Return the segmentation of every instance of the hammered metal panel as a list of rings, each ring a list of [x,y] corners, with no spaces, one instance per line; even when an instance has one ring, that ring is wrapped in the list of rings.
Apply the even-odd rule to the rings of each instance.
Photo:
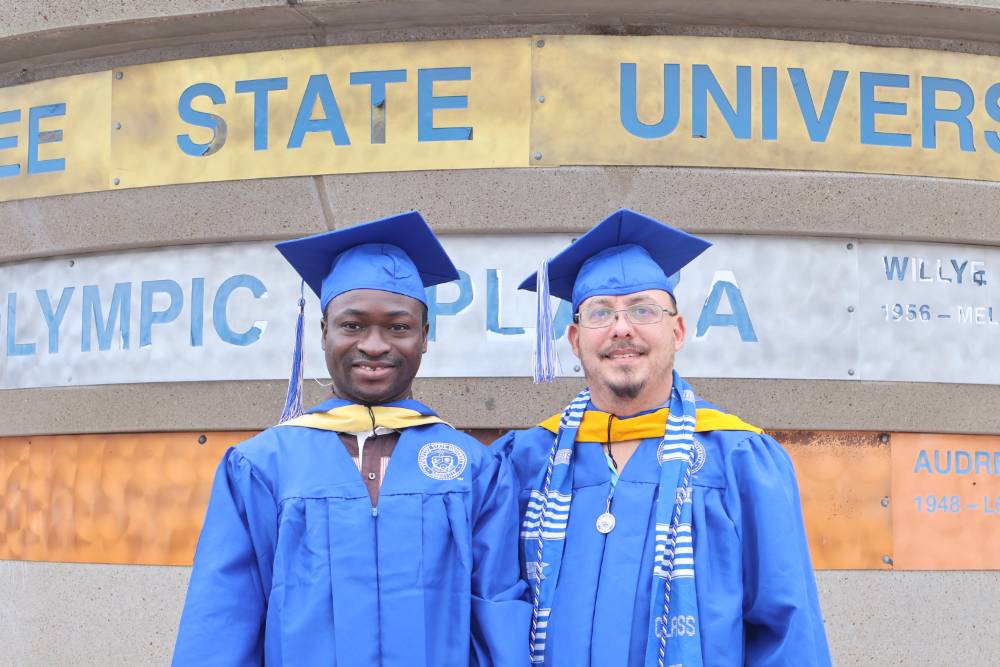
[[[3,505],[0,509],[0,559],[127,564],[191,565],[216,468],[226,448],[254,434],[250,432],[216,432],[207,434],[171,433],[124,435],[78,435],[0,438],[0,487],[3,491]]]
[[[103,563],[189,565],[192,560],[216,468],[225,450],[254,432],[215,432],[206,434],[188,433],[14,437],[0,439],[0,488],[4,493],[0,512],[0,559]],[[889,448],[880,442],[878,434],[843,432],[787,432],[773,434],[786,446],[796,466],[811,551],[816,569],[883,569],[882,556],[890,551],[890,513],[881,503],[888,494]],[[469,433],[487,443],[503,433],[494,429],[479,429]]]
[[[807,534],[814,567],[818,569],[887,569],[888,565],[882,558],[892,552],[892,518],[888,503],[890,492],[890,454],[888,444],[883,443],[879,433],[815,431],[781,431],[771,433],[787,450],[796,468]]]

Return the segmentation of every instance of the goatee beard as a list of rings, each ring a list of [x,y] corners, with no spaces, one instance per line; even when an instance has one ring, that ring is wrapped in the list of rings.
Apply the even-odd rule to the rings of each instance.
[[[620,399],[627,399],[631,400],[638,397],[645,385],[645,382],[632,382],[625,384],[608,384],[607,386],[616,397]]]

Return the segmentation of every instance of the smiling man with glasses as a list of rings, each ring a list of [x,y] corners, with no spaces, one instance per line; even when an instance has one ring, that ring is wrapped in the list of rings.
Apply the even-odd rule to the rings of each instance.
[[[549,293],[571,302],[575,315],[567,336],[589,384],[563,411],[534,428],[509,434],[496,443],[512,457],[520,484],[522,560],[534,601],[530,650],[533,664],[605,667],[789,665],[830,665],[830,659],[805,536],[793,464],[779,444],[762,431],[700,399],[674,369],[675,354],[684,346],[685,326],[674,298],[675,274],[710,246],[708,242],[623,208],[553,258],[520,287],[539,291],[540,311],[547,310]],[[542,316],[537,360],[545,361],[552,331]]]

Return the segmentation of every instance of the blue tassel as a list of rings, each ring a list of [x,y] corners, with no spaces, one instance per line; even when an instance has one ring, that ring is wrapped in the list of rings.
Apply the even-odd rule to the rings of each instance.
[[[533,355],[533,380],[535,384],[543,382],[554,382],[557,370],[558,358],[556,353],[549,285],[548,266],[548,260],[543,260],[537,272],[536,285],[536,343]]]
[[[300,286],[300,298],[298,302],[299,310],[296,323],[295,341],[293,353],[291,372],[285,402],[279,423],[282,423],[299,416],[303,413],[303,403],[302,399],[303,387],[304,365],[303,345],[304,311],[305,302],[304,295],[304,280]]]

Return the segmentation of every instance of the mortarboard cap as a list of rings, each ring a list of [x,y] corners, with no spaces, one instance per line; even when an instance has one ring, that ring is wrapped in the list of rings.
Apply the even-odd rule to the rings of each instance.
[[[647,216],[624,208],[616,211],[565,249],[542,264],[538,271],[523,281],[518,288],[538,292],[537,305],[536,346],[533,357],[534,382],[553,381],[558,360],[555,352],[549,298],[550,293],[571,303],[574,313],[585,299],[596,295],[616,296],[652,289],[664,290],[672,295],[676,282],[675,273],[711,246],[708,241],[669,226]]]
[[[276,247],[302,278],[302,284],[310,287],[320,299],[322,313],[335,297],[352,290],[369,289],[384,291],[411,297],[427,306],[424,288],[459,279],[458,271],[420,213],[412,211],[351,227],[278,243]],[[305,300],[300,296],[291,374],[286,400],[279,423],[296,417],[302,413],[302,386],[304,367],[302,348],[304,310]]]
[[[707,249],[711,244],[705,240],[664,224],[652,218],[627,209],[619,209],[546,263],[549,293],[572,303],[574,312],[586,298],[598,295],[620,295],[651,289],[662,289],[672,294],[677,281],[673,277],[679,270]],[[538,274],[534,273],[521,283],[520,289],[536,291]]]
[[[424,288],[459,279],[457,269],[419,212],[412,211],[356,226],[278,243],[276,247],[320,299],[323,312],[334,297],[349,291],[359,289],[373,289],[406,295],[426,304]]]

